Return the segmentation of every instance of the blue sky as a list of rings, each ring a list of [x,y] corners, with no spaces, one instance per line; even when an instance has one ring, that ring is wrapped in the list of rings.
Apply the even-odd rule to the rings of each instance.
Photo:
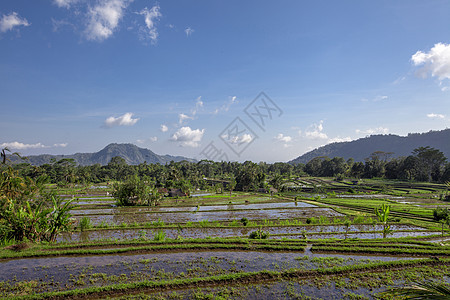
[[[2,0],[0,6],[0,146],[25,154],[95,152],[112,142],[135,144],[161,154],[182,155],[199,159],[226,157],[231,160],[287,161],[329,142],[353,140],[372,134],[405,134],[447,128],[450,120],[450,32],[450,1],[204,1],[79,0]],[[255,98],[262,92],[271,100]],[[250,111],[259,106],[259,117]],[[204,151],[213,145],[216,152]],[[256,124],[263,119],[264,127]]]

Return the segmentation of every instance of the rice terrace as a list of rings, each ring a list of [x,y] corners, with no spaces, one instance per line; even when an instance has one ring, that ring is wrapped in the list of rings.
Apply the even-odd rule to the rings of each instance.
[[[0,0],[0,299],[232,300],[272,300],[281,299],[364,300],[450,299],[450,0],[312,1],[224,0]]]
[[[170,163],[166,165],[128,165],[119,156],[103,167],[75,166],[73,161],[63,160],[37,168],[26,164],[8,165],[6,154],[2,170],[2,247],[0,251],[0,294],[2,298],[21,299],[251,299],[398,299],[408,288],[423,284],[448,284],[450,263],[449,206],[449,184],[382,178],[364,178],[365,172],[356,180],[357,170],[341,159],[321,159],[322,172],[326,172],[325,165],[338,162],[345,172],[330,176],[310,176],[313,163],[293,165],[285,163],[267,164],[214,162],[210,161]],[[92,183],[86,179],[95,177]]]

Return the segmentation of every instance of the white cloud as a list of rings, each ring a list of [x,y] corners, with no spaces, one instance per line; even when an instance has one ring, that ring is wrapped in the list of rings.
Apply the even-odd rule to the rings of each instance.
[[[183,127],[178,130],[178,131],[174,133],[171,139],[171,140],[176,142],[180,142],[182,146],[193,147],[197,147],[199,146],[199,142],[201,142],[205,129],[199,130],[201,129],[196,129],[194,130],[189,127]]]
[[[31,144],[26,144],[19,142],[15,141],[17,142],[13,142],[3,143],[0,145],[0,147],[4,148],[7,147],[11,149],[17,149],[22,150],[26,149],[30,149],[49,148],[41,143]]]
[[[188,114],[180,113],[179,116],[179,122],[180,126],[184,121],[189,120],[194,120],[198,112],[199,111],[201,110],[204,104],[205,103],[201,100],[201,96],[196,99],[196,101],[195,108],[191,109],[191,116],[187,115]]]
[[[135,118],[135,119],[132,118],[133,114],[134,113],[125,113],[125,114],[116,118],[111,116],[105,120],[105,126],[109,127],[118,126],[130,126],[135,125],[139,118]]]
[[[429,118],[442,119],[446,118],[445,117],[445,115],[441,114],[429,113],[431,114],[427,114],[428,119]]]
[[[187,37],[191,36],[194,31],[195,30],[190,27],[189,27],[185,29],[185,33]]]
[[[288,144],[292,141],[292,137],[288,136],[283,135],[285,134],[279,133],[274,139],[277,141],[282,142],[284,147],[286,148],[292,145]]]
[[[378,95],[373,98],[371,99],[364,98],[360,100],[362,101],[365,102],[377,102],[382,101],[388,99],[388,96],[384,95]]]
[[[156,136],[154,137],[150,137],[150,141],[152,142],[156,142],[158,139]]]
[[[190,119],[192,120],[195,118],[190,116],[189,116],[183,113],[180,113],[179,116],[179,124],[181,124],[185,121]]]
[[[344,142],[348,142],[352,140],[351,137],[344,137],[342,138],[338,136],[339,137],[332,138],[328,140],[328,143],[335,143]]]
[[[389,133],[389,129],[384,127],[378,127],[376,128],[370,128],[366,130],[363,130],[357,129],[354,131],[358,134],[372,135],[375,134],[387,134]]]
[[[85,33],[88,40],[102,41],[108,38],[113,34],[124,14],[123,12],[132,0],[102,0],[95,6],[89,8],[88,13],[88,22],[87,27]]]
[[[320,124],[313,124],[308,127],[305,131],[305,137],[311,139],[328,139],[328,137],[323,131],[323,120],[322,120],[318,123]]]
[[[204,103],[201,99],[201,96],[199,96],[196,101],[196,103],[195,108],[191,111],[193,116],[195,116],[199,110],[203,107]]]
[[[141,27],[141,32],[146,33],[142,36],[146,39],[150,39],[154,44],[157,41],[158,35],[157,29],[155,23],[162,15],[160,12],[160,8],[159,5],[154,5],[150,10],[146,7],[137,14],[142,15],[146,18],[145,19],[146,29],[142,28]]]
[[[430,72],[432,77],[437,77],[441,81],[445,79],[450,79],[450,44],[438,43],[433,46],[428,53],[418,51],[413,55],[412,55],[411,59],[415,66],[424,66],[418,70],[418,75],[424,78],[428,76]]]
[[[23,150],[32,149],[36,149],[51,148],[51,146],[47,146],[39,142],[40,143],[31,144],[27,144],[15,141],[16,142],[9,142],[0,144],[0,147],[3,148],[8,147],[6,148],[12,149]],[[63,143],[59,144],[54,144],[53,147],[67,147],[68,144],[66,143]]]
[[[252,135],[244,133],[245,134],[239,135],[235,135],[223,134],[221,137],[229,143],[238,145],[239,146],[246,143],[251,143],[254,139]]]
[[[281,133],[280,133],[274,138],[278,141],[282,142],[287,143],[292,141],[292,137],[288,136],[285,136]]]
[[[71,4],[73,4],[79,1],[80,0],[54,0],[54,3],[59,7],[70,8]]]
[[[222,111],[227,112],[228,112],[230,108],[233,104],[238,103],[237,98],[236,96],[229,97],[229,100],[223,105],[221,107],[214,110],[213,114],[217,114]]]
[[[168,130],[168,126],[167,126],[164,124],[162,124],[160,128],[161,132],[167,132]]]
[[[59,144],[54,144],[53,147],[59,147],[64,148],[68,146],[68,143],[61,143]]]
[[[24,18],[19,17],[17,13],[13,12],[8,15],[3,15],[1,19],[0,20],[0,32],[5,32],[12,29],[17,26],[30,26],[31,24]]]

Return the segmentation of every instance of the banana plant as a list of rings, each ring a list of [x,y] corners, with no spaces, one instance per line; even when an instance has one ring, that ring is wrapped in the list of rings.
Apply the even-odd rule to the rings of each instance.
[[[388,218],[390,210],[390,206],[383,203],[380,207],[376,208],[375,209],[375,213],[377,216],[379,221],[382,223],[383,227],[383,238],[386,238],[389,233],[390,235],[393,231],[390,229],[390,225],[388,223]]]

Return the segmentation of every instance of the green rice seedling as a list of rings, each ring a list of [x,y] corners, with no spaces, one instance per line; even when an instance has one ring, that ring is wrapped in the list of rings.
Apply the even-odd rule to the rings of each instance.
[[[336,218],[333,218],[333,222],[334,224],[338,224],[342,223],[342,220],[338,218],[334,217]]]
[[[120,227],[125,228],[129,225],[127,223],[123,222],[118,226]]]
[[[230,226],[234,226],[235,227],[240,226],[239,222],[237,220],[233,220],[230,224]]]
[[[210,224],[208,220],[201,220],[199,223],[200,227],[209,227]]]
[[[82,218],[79,223],[80,229],[81,231],[85,231],[87,229],[92,228],[91,219],[89,217],[86,216],[82,217]]]
[[[138,233],[138,239],[141,240],[145,240],[146,238],[147,232],[144,230],[139,230]]]
[[[166,234],[165,231],[161,230],[159,230],[155,233],[154,240],[155,241],[164,241],[165,239]]]
[[[156,221],[152,222],[152,225],[156,227],[163,227],[165,226],[165,222],[159,218],[158,221]]]
[[[136,221],[133,223],[129,225],[132,227],[139,227],[139,223],[138,223]]]
[[[329,220],[324,216],[320,216],[318,221],[320,225],[321,224],[329,224]]]
[[[97,227],[100,228],[108,228],[109,224],[105,221],[104,220],[102,221],[101,222]]]
[[[360,215],[361,216],[358,216],[353,219],[353,223],[356,224],[360,224],[365,222],[365,217]]]

